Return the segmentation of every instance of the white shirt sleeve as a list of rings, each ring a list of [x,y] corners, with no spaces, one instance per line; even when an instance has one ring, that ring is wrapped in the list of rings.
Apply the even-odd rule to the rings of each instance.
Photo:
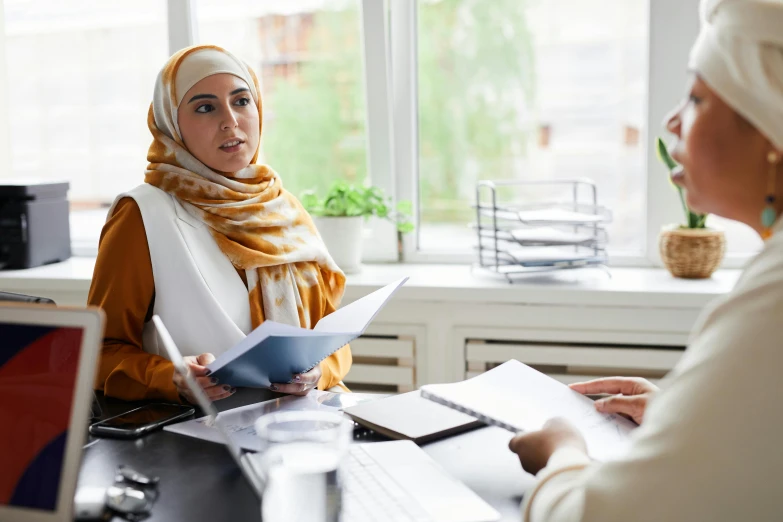
[[[612,462],[590,463],[585,455],[571,448],[558,450],[539,474],[536,487],[527,493],[521,509],[524,522],[582,521],[587,522],[621,522],[779,520],[783,518],[783,373],[783,236],[751,263],[734,291],[718,302],[705,316],[681,362],[662,383],[662,391],[649,403],[643,425],[634,432],[632,445],[625,456]]]
[[[522,520],[558,520],[562,518],[559,514],[582,513],[584,503],[584,488],[579,486],[580,482],[584,475],[584,471],[590,463],[590,459],[581,451],[572,447],[567,447],[557,450],[550,458],[547,467],[540,471],[537,477],[537,485],[527,494],[522,507]]]

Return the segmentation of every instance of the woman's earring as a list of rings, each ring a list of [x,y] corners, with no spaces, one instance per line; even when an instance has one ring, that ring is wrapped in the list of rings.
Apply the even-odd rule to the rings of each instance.
[[[765,206],[761,213],[762,235],[762,239],[767,239],[772,236],[772,227],[775,223],[777,219],[777,212],[775,208],[776,198],[776,188],[777,166],[780,158],[777,152],[769,152],[767,159],[769,164],[769,170],[768,187]]]

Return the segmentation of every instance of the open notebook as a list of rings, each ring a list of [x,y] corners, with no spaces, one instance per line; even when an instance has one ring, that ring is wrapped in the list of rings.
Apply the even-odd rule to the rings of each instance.
[[[250,387],[268,387],[272,382],[289,383],[292,375],[309,371],[324,359],[362,334],[387,302],[408,279],[407,277],[388,285],[322,318],[312,330],[269,321],[264,322],[239,343],[218,357],[208,368],[221,384]]]
[[[629,435],[636,426],[633,422],[621,416],[603,414],[596,411],[592,400],[572,390],[565,385],[516,360],[511,360],[474,378],[458,383],[425,386],[421,388],[421,396],[473,416],[485,423],[503,428],[513,432],[533,431],[541,428],[549,418],[562,417],[574,424],[585,438],[590,456],[599,460],[612,459],[623,453],[629,444]]]

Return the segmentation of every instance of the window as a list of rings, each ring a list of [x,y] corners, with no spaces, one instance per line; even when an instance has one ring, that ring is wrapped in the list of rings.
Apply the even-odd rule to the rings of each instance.
[[[107,2],[96,0],[4,0],[11,162],[11,173],[14,178],[70,181],[69,199],[72,204],[71,233],[75,254],[95,254],[107,207],[117,195],[143,182],[147,149],[152,139],[147,127],[147,114],[157,72],[168,56],[165,2],[157,0],[140,0],[136,2]]]
[[[495,0],[487,3],[470,0],[419,0],[417,18],[419,160],[418,181],[420,227],[419,250],[443,250],[457,244],[467,251],[476,240],[466,225],[473,219],[476,181],[484,179],[564,179],[587,177],[597,182],[599,202],[613,210],[615,220],[609,229],[612,252],[640,254],[644,246],[644,211],[645,187],[643,147],[646,75],[647,0],[603,0],[595,3],[582,0]]]
[[[146,117],[157,72],[173,51],[194,43],[216,43],[246,60],[259,74],[264,107],[261,159],[280,173],[286,187],[297,196],[307,189],[324,191],[333,180],[372,181],[400,199],[415,201],[417,231],[403,240],[405,261],[472,262],[472,207],[477,180],[591,178],[597,183],[599,202],[613,211],[609,250],[612,264],[657,264],[657,235],[663,225],[681,220],[680,204],[651,148],[663,116],[683,94],[687,53],[698,31],[698,0],[288,0],[140,0],[131,3],[94,0],[0,0],[5,14],[6,68],[12,177],[70,180],[72,237],[77,253],[94,255],[108,204],[120,193],[142,182],[150,139]],[[709,223],[727,230],[729,262],[736,266],[760,248],[761,242],[747,227],[712,216]],[[391,224],[377,222],[364,251],[371,260],[396,260],[398,240]]]
[[[261,85],[264,111],[264,124],[262,138],[262,159],[280,174],[285,187],[296,196],[311,188],[323,193],[336,178],[361,183],[367,178],[366,114],[364,93],[359,3],[355,0],[292,0],[285,2],[260,2],[256,0],[199,0],[195,3],[199,42],[220,45],[246,60],[258,74]]]
[[[14,177],[69,180],[71,187],[69,198],[75,205],[110,203],[117,194],[143,182],[147,148],[152,140],[146,124],[156,74],[168,55],[165,3],[158,0],[141,0],[134,2],[106,2],[98,0],[4,0],[12,163]]]

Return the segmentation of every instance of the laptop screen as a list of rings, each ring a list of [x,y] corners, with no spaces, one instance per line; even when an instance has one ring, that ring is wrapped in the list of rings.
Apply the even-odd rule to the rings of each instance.
[[[47,511],[57,511],[58,494],[66,451],[66,442],[73,404],[84,328],[0,323],[0,471],[0,504]]]

